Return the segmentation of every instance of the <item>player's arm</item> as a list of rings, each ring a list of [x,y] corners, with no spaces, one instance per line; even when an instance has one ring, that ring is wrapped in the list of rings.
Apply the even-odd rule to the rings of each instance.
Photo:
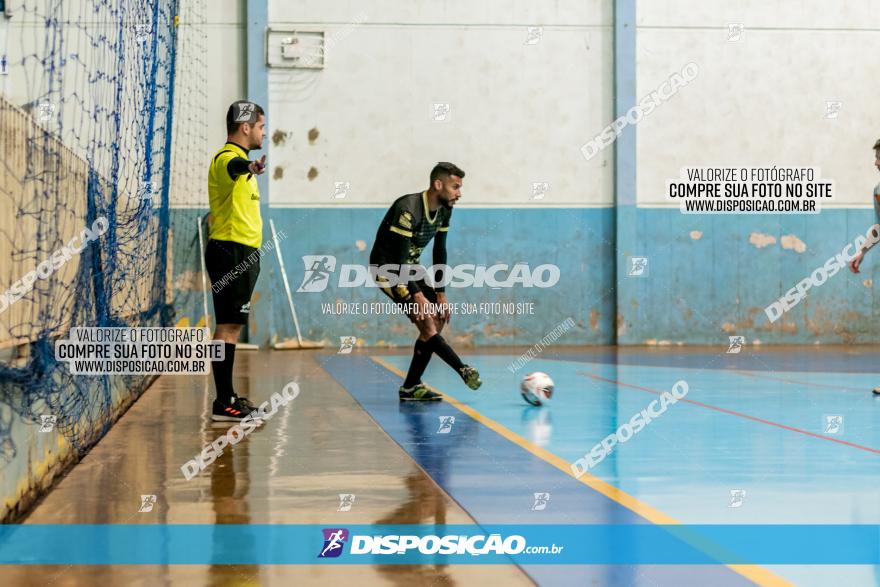
[[[868,238],[851,260],[848,265],[852,273],[856,274],[860,273],[859,269],[866,253],[878,242],[874,239]],[[880,199],[880,195],[874,195],[875,199]]]
[[[395,260],[397,264],[397,270],[393,271],[399,278],[397,287],[402,289],[408,299],[413,297],[417,294],[421,294],[421,290],[415,281],[404,283],[400,278],[401,271],[402,267],[408,263],[409,252],[412,235],[411,231],[393,222],[388,228],[388,232],[386,238],[388,238],[388,248],[391,258]]]
[[[447,266],[447,256],[446,245],[447,231],[438,231],[435,235],[434,239],[433,254],[432,258],[434,266]],[[443,283],[447,277],[445,270],[439,272],[435,275],[438,283]],[[437,285],[434,289],[439,294],[445,294],[445,286],[441,285]]]
[[[436,233],[434,239],[433,256],[432,260],[435,267],[440,266],[447,266],[447,252],[446,245],[449,223],[445,223]],[[437,293],[437,301],[441,308],[440,317],[447,322],[451,319],[451,312],[448,306],[448,302],[445,291],[445,286],[439,285],[434,288]],[[435,277],[438,283],[443,284],[448,278],[445,269],[439,272],[435,272]]]
[[[865,255],[876,244],[873,240],[868,239],[850,261],[848,265],[851,271],[856,274],[860,273],[859,269]]]
[[[403,234],[407,232],[399,227],[392,225],[389,229],[393,235],[389,240],[390,247],[393,252],[393,258],[397,260],[398,269],[396,273],[399,279],[396,289],[403,294],[407,301],[418,305],[418,310],[414,316],[416,321],[423,321],[429,319],[432,314],[430,304],[416,281],[403,282],[400,276],[402,267],[408,264],[411,233]]]
[[[395,288],[407,301],[417,304],[419,309],[415,314],[415,320],[420,321],[430,319],[431,310],[430,305],[426,297],[415,280],[404,282],[401,277],[401,271],[404,266],[409,264],[411,240],[413,236],[413,226],[416,215],[404,202],[400,202],[395,208],[388,221],[386,234],[389,257],[397,262],[398,268],[395,272],[398,276],[398,284]]]
[[[262,174],[265,169],[265,161],[266,157],[264,154],[261,159],[253,161],[237,156],[230,159],[226,166],[228,174],[233,180],[237,180],[239,176],[243,175],[247,173],[258,175]]]

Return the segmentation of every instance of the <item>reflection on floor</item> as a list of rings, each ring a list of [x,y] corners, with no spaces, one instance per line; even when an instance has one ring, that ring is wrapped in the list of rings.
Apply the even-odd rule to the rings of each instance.
[[[473,393],[439,360],[431,363],[424,380],[448,396],[441,404],[400,404],[395,394],[409,359],[408,350],[335,354],[323,351],[241,353],[236,369],[236,388],[259,403],[294,379],[303,391],[297,399],[188,482],[179,468],[228,427],[212,425],[208,419],[212,386],[204,377],[163,377],[145,394],[94,449],[36,507],[25,523],[58,524],[414,524],[657,523],[660,516],[686,523],[880,523],[877,481],[880,476],[880,400],[868,392],[876,384],[872,349],[778,349],[732,356],[716,350],[568,348],[546,353],[515,373],[508,368],[524,349],[496,349],[469,353],[468,360],[480,368],[485,386]],[[445,565],[389,565],[378,562],[362,565],[259,566],[222,564],[195,566],[0,567],[0,585],[398,585],[584,585],[659,586],[786,585],[878,585],[878,568],[798,566],[737,569],[721,566],[583,566]],[[680,380],[688,382],[688,395],[589,471],[592,485],[572,476],[567,466]],[[526,405],[518,395],[518,380],[528,371],[546,371],[556,380],[553,404],[540,410]],[[545,507],[535,508],[535,494],[547,495]],[[438,434],[443,421],[452,429]]]
[[[191,481],[186,481],[179,468],[213,439],[225,433],[228,425],[211,424],[208,417],[214,387],[203,378],[180,376],[160,378],[102,440],[36,507],[24,523],[55,524],[111,523],[116,524],[354,524],[436,522],[471,524],[475,521],[405,454],[321,367],[317,352],[241,352],[237,357],[235,386],[240,393],[260,402],[295,379],[303,391],[297,399],[215,461]],[[265,585],[409,585],[442,586],[486,584],[533,585],[517,566],[369,565],[261,566],[219,564],[200,566],[0,566],[0,585],[21,586],[137,585],[236,586]],[[139,512],[144,494],[157,496],[150,512]],[[340,511],[340,494],[355,496],[350,511]],[[396,391],[388,397],[396,409]]]

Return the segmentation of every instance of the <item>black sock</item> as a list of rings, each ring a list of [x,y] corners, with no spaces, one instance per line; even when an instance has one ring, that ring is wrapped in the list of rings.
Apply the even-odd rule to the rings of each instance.
[[[431,358],[432,352],[429,348],[428,341],[422,341],[418,338],[414,347],[414,351],[413,355],[407,376],[403,384],[404,388],[410,388],[419,383],[424,372]]]
[[[223,361],[216,361],[212,362],[212,368],[218,401],[228,404],[231,403],[234,393],[232,377],[236,344],[224,343],[225,353]]]
[[[460,369],[465,366],[455,352],[440,334],[437,334],[424,343],[428,346],[429,350],[436,354],[445,362],[457,372],[455,373],[460,373]]]

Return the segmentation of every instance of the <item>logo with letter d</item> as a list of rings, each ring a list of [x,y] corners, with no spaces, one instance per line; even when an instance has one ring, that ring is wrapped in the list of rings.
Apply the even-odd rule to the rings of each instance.
[[[321,292],[325,290],[329,282],[330,274],[335,271],[336,265],[336,260],[335,256],[327,255],[306,255],[302,257],[305,270],[305,274],[301,285],[296,291],[300,293],[308,293]]]
[[[326,528],[322,530],[324,538],[323,547],[317,558],[334,558],[338,557],[342,554],[344,545],[349,537],[349,531],[344,528]]]

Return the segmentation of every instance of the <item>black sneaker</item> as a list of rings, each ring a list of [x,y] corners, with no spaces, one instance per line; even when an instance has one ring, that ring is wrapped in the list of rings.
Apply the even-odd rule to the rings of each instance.
[[[880,387],[873,389],[873,394],[879,396],[880,396]]]
[[[460,369],[460,375],[468,387],[473,390],[478,390],[482,383],[478,371],[473,367],[466,365]]]
[[[443,399],[441,395],[430,390],[427,386],[422,383],[420,383],[410,388],[400,387],[399,392],[399,397],[400,401],[440,401]]]
[[[257,409],[247,398],[241,397],[234,397],[232,402],[228,404],[215,399],[213,403],[212,414],[212,421],[240,421],[253,412],[253,419],[257,419],[260,415]]]

